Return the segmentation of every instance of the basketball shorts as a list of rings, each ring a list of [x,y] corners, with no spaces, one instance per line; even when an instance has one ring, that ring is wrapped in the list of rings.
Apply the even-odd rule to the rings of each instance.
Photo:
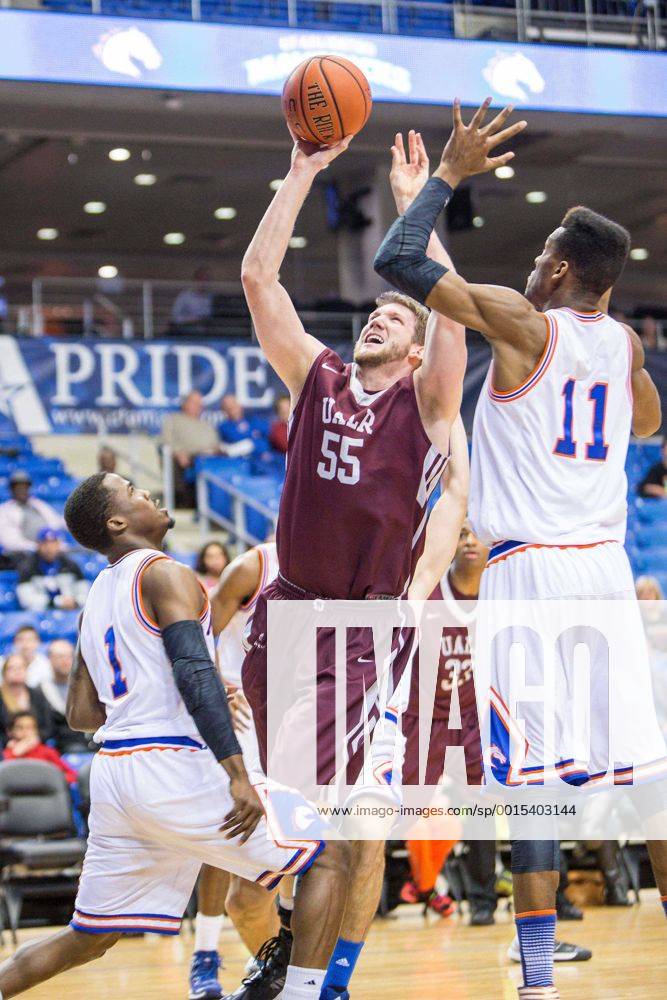
[[[623,546],[613,541],[587,546],[530,546],[516,542],[503,542],[492,549],[481,583],[474,653],[476,683],[484,748],[484,760],[494,780],[509,786],[566,781],[570,784],[632,783],[665,776],[667,753],[655,711],[648,654],[631,569]]]
[[[461,710],[460,728],[450,728],[448,718],[437,717],[432,720],[430,736],[425,763],[420,760],[419,719],[418,714],[405,713],[401,720],[402,733],[405,743],[405,755],[402,767],[401,784],[404,786],[439,785],[445,766],[448,747],[458,747],[463,749],[467,784],[471,786],[481,785],[483,778],[482,751],[480,729],[476,705],[466,710]]]
[[[278,577],[260,594],[253,617],[250,632],[245,641],[247,651],[242,673],[243,691],[251,706],[255,721],[262,768],[267,774],[267,757],[284,759],[288,753],[297,761],[301,752],[309,755],[312,751],[302,735],[311,731],[312,719],[316,718],[316,781],[319,789],[340,780],[342,769],[347,787],[364,782],[370,764],[367,735],[373,734],[380,720],[376,655],[371,628],[348,628],[346,637],[345,718],[342,727],[336,720],[336,670],[335,637],[331,629],[319,628],[317,640],[316,690],[306,684],[294,686],[295,698],[289,709],[289,725],[282,726],[276,742],[287,741],[286,746],[268,747],[268,699],[267,666],[268,603],[272,601],[321,600]],[[392,639],[389,696],[396,690],[409,664],[414,646],[414,630],[397,628]],[[308,796],[317,794],[308,782]],[[379,783],[385,784],[384,776],[380,776]]]
[[[95,934],[114,932],[150,932],[176,935],[203,862],[272,889],[284,875],[295,875],[306,871],[326,845],[320,840],[283,840],[277,827],[264,785],[256,786],[272,823],[262,820],[246,844],[227,839],[219,830],[233,806],[228,777],[208,749],[185,736],[166,742],[144,739],[106,741],[94,760],[91,773],[90,834],[71,925],[78,931]],[[297,808],[311,810],[304,799]]]

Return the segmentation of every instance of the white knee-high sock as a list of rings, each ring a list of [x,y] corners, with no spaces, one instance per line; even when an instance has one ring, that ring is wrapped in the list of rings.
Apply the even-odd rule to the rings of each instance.
[[[195,951],[218,951],[218,943],[224,920],[224,916],[208,916],[198,912],[196,916],[195,927]]]
[[[285,985],[280,996],[281,1000],[318,1000],[322,987],[326,970],[302,968],[290,965],[287,971]]]

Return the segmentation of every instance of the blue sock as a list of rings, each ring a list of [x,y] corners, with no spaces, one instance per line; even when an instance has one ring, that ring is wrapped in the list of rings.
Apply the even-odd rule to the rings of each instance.
[[[667,915],[667,896],[662,896],[661,899],[663,908],[665,912],[666,917]]]
[[[358,943],[349,941],[343,938],[339,938],[329,963],[322,988],[331,987],[342,992],[347,989],[365,942]]]
[[[524,981],[524,987],[545,987],[553,985],[555,931],[556,927],[556,910],[543,910],[517,914],[516,923],[520,947]]]

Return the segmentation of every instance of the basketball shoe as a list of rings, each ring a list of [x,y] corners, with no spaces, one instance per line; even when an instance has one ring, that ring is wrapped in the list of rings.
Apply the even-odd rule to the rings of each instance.
[[[193,954],[190,971],[190,989],[189,996],[190,1000],[220,1000],[224,994],[218,978],[218,973],[222,963],[217,951],[198,951]]]
[[[226,1000],[272,1000],[280,994],[284,986],[292,945],[292,934],[283,926],[277,936],[266,941],[255,956],[255,969],[244,978],[238,990],[226,998]]]

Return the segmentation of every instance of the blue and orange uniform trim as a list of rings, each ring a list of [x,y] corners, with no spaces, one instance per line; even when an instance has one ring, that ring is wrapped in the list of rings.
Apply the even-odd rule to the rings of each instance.
[[[508,391],[502,391],[495,388],[493,384],[493,367],[491,371],[491,376],[488,388],[489,396],[494,402],[503,403],[512,402],[521,398],[537,385],[548,369],[555,354],[558,338],[558,330],[556,318],[551,314],[544,313],[544,317],[547,329],[547,336],[543,351],[535,367],[528,377],[517,387]]]

